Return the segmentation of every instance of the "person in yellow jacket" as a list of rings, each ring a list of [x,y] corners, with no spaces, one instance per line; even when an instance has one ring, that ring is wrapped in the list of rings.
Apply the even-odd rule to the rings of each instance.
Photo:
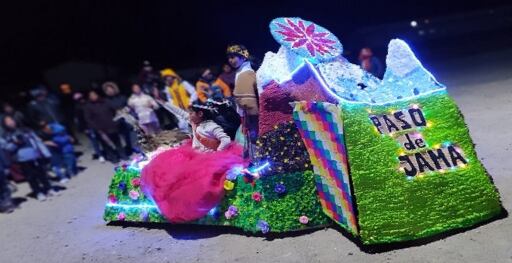
[[[256,83],[256,73],[252,68],[249,59],[249,51],[242,45],[230,45],[227,49],[227,53],[228,61],[232,68],[236,69],[235,86],[233,93],[237,106],[239,115],[242,117],[242,127],[246,140],[244,152],[244,156],[253,159],[256,147],[256,141],[258,137],[259,111],[259,93]]]
[[[189,82],[182,80],[176,72],[169,68],[166,68],[160,72],[164,82],[165,86],[165,92],[167,96],[167,100],[175,106],[185,110],[197,99],[197,95],[193,86]]]
[[[231,97],[231,91],[229,87],[223,80],[219,78],[215,79],[215,78],[211,70],[207,68],[202,72],[200,79],[196,83],[196,91],[198,99],[201,103],[206,103],[209,98],[222,100],[223,98],[227,98]]]

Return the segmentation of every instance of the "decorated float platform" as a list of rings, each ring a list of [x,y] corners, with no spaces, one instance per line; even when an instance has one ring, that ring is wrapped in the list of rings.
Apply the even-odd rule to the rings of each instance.
[[[257,144],[257,153],[252,166],[233,169],[226,175],[224,199],[204,217],[189,224],[231,226],[250,233],[283,233],[337,224],[363,245],[386,244],[423,239],[469,228],[500,217],[504,213],[497,190],[477,156],[467,127],[460,111],[443,84],[439,83],[431,73],[425,69],[405,42],[398,39],[390,40],[386,61],[387,67],[383,79],[378,79],[342,57],[343,48],[338,38],[324,28],[300,18],[277,18],[270,23],[270,32],[281,46],[277,53],[268,52],[257,72],[258,86],[263,90],[260,95],[260,134]],[[110,222],[139,222],[168,223],[152,200],[141,190],[140,172],[156,151],[147,156],[116,168],[109,190],[104,219]]]

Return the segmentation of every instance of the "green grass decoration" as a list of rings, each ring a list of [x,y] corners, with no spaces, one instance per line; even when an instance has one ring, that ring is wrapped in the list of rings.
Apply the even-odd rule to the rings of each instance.
[[[382,106],[375,106],[347,103],[342,105],[346,143],[355,198],[357,203],[360,236],[364,244],[372,244],[411,240],[434,235],[448,230],[469,227],[498,215],[502,211],[498,193],[486,171],[478,159],[466,125],[460,112],[454,101],[443,90],[433,94]],[[455,144],[462,150],[468,162],[466,166],[434,172],[426,172],[414,177],[408,177],[400,170],[398,156],[405,153],[403,148],[394,138],[411,131],[398,132],[392,136],[380,134],[369,118],[370,114],[379,115],[410,108],[414,104],[419,105],[429,125],[418,129],[429,148],[448,142]]]
[[[323,213],[317,197],[313,175],[311,171],[293,173],[262,177],[253,184],[244,181],[243,177],[237,178],[234,189],[226,192],[225,198],[213,212],[191,224],[235,226],[249,232],[259,232],[260,230],[257,226],[258,220],[263,220],[268,223],[272,232],[280,232],[305,229],[328,225],[332,223]],[[140,205],[154,205],[152,201],[143,194],[139,186],[132,185],[132,181],[140,177],[140,173],[134,169],[119,167],[116,171],[109,188],[109,200],[105,209],[104,221],[152,222],[159,223],[167,222],[160,214],[157,208],[140,207]],[[230,219],[226,219],[224,213],[231,204],[238,208],[238,215]],[[276,184],[283,184],[286,189],[285,193],[278,195],[274,190]],[[254,192],[262,193],[262,199],[259,203],[251,197]],[[130,191],[136,191],[140,194],[138,200],[133,200],[129,195]],[[310,219],[308,224],[299,223],[299,216],[306,216]],[[124,183],[127,187],[118,187]],[[112,201],[116,202],[112,205]]]

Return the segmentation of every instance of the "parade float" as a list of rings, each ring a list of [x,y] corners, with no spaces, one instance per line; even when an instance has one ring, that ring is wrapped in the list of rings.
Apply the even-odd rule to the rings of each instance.
[[[270,24],[270,32],[281,46],[276,53],[268,52],[257,72],[258,87],[262,90],[260,97],[260,135],[257,145],[257,153],[251,167],[233,167],[224,180],[225,198],[203,218],[189,224],[233,226],[251,232],[271,233],[292,231],[338,224],[366,245],[382,244],[420,239],[453,230],[464,229],[497,217],[502,211],[499,194],[477,156],[468,129],[456,104],[448,95],[445,86],[438,82],[430,72],[425,69],[405,42],[398,39],[390,40],[386,61],[387,67],[382,81],[347,61],[342,55],[344,49],[338,38],[324,28],[300,18],[276,18]],[[140,172],[162,149],[173,145],[162,145],[159,149],[151,148],[145,156],[116,168],[109,190],[104,217],[105,221],[146,222],[168,222],[160,213],[158,208],[141,189]]]

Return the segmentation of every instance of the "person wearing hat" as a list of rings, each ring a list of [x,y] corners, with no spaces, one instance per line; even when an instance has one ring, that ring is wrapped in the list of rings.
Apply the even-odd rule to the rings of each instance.
[[[165,92],[167,96],[168,101],[175,106],[180,108],[186,110],[197,97],[195,89],[191,84],[186,81],[181,79],[177,73],[173,70],[169,68],[165,68],[160,72],[164,82],[165,88]]]
[[[249,51],[242,45],[231,45],[227,47],[227,52],[228,61],[232,68],[236,69],[235,82],[235,87],[233,92],[238,108],[238,112],[242,118],[242,127],[247,141],[244,148],[244,157],[248,157],[252,158],[254,155],[255,146],[258,135],[259,109],[259,94],[256,82],[256,73],[252,68],[249,59]]]

